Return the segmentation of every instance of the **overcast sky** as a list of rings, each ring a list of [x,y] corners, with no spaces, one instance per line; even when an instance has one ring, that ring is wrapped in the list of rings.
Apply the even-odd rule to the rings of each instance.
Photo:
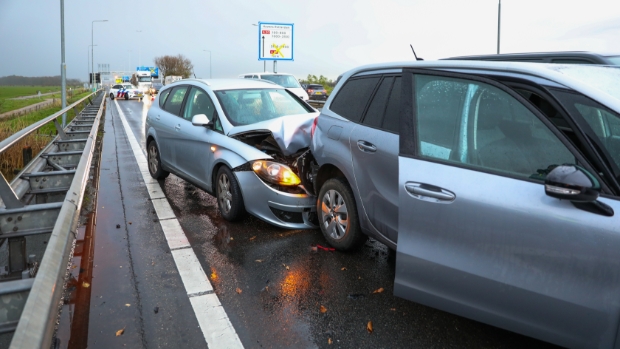
[[[92,21],[108,19],[106,23],[94,22],[94,63],[109,63],[112,71],[134,70],[137,65],[152,65],[155,56],[183,54],[193,62],[196,76],[208,78],[209,71],[209,49],[212,54],[213,78],[234,77],[242,73],[263,71],[263,62],[258,60],[258,28],[251,24],[261,22],[294,23],[294,61],[278,62],[278,71],[291,73],[302,79],[308,74],[323,75],[333,79],[345,71],[362,64],[413,59],[409,44],[413,44],[417,54],[427,60],[462,55],[496,53],[498,0],[366,0],[352,1],[218,0],[141,0],[119,1],[64,0],[67,77],[87,80]],[[543,51],[574,50],[620,53],[620,8],[616,0],[567,1],[563,0],[503,0],[502,5],[501,28],[501,53]],[[60,74],[60,0],[0,0],[0,75],[47,76]],[[272,62],[267,62],[268,70],[272,70]]]

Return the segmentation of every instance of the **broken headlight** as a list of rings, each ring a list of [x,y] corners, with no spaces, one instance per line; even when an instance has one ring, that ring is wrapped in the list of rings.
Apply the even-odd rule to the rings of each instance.
[[[294,186],[298,185],[302,182],[297,175],[291,170],[291,168],[283,164],[266,160],[260,160],[252,162],[252,169],[259,177],[268,182],[284,186]]]

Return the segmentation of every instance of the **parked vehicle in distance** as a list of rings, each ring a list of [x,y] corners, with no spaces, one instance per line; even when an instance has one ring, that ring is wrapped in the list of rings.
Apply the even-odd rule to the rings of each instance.
[[[476,60],[499,61],[527,62],[538,63],[574,64],[586,64],[609,65],[620,65],[620,54],[610,55],[605,55],[597,53],[581,51],[561,51],[557,52],[518,53],[506,54],[494,54],[456,57],[446,58],[448,60]]]
[[[126,100],[133,99],[138,99],[140,102],[144,96],[143,92],[135,86],[128,83],[123,84],[116,84],[112,86],[108,92],[110,99],[114,100],[116,98],[122,98]]]
[[[150,95],[154,95],[158,93],[163,86],[163,84],[162,83],[154,82],[150,88],[148,92]]]
[[[252,79],[261,79],[271,81],[285,88],[301,98],[302,100],[306,101],[310,98],[304,88],[303,89],[299,82],[292,74],[278,73],[263,72],[261,73],[253,73],[243,74],[239,75],[239,78]]]
[[[319,84],[308,84],[306,88],[305,88],[310,100],[327,100],[328,95],[327,92],[323,86]]]
[[[330,244],[343,251],[360,246],[369,235],[396,250],[394,295],[563,346],[609,348],[617,344],[620,309],[620,223],[620,87],[620,67],[443,60],[381,64],[359,67],[344,74],[315,121],[310,149],[314,159],[306,156],[300,175],[308,190],[317,194],[317,213],[321,230]]]
[[[169,173],[173,173],[216,197],[219,209],[224,218],[231,221],[241,218],[246,211],[255,216],[276,226],[295,229],[316,228],[315,197],[307,193],[298,176],[297,162],[308,153],[310,130],[318,112],[286,91],[283,87],[265,81],[237,79],[211,79],[207,80],[186,79],[163,87],[148,111],[145,125],[146,145],[150,174],[157,179],[164,179]]]
[[[174,76],[170,75],[172,76],[166,76],[164,79],[164,85],[168,85],[180,80],[184,79],[183,78],[182,76]]]
[[[130,81],[132,85],[136,86],[139,89],[145,94],[149,91],[152,85],[152,80],[151,73],[148,71],[135,71],[137,72],[133,73]]]

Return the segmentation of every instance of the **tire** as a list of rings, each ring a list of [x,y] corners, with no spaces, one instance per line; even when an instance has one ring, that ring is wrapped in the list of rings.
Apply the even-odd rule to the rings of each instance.
[[[109,95],[111,100],[115,100],[113,99],[115,98],[113,93],[109,93],[111,94]]]
[[[319,225],[325,238],[331,246],[339,250],[344,251],[354,250],[362,246],[366,241],[368,237],[362,233],[359,224],[359,218],[355,200],[348,184],[343,179],[337,178],[333,178],[326,181],[321,188],[317,200],[317,212],[319,221]]]
[[[215,187],[216,198],[218,203],[219,211],[224,218],[229,221],[237,221],[245,215],[245,208],[241,191],[235,176],[227,166],[221,166],[218,171],[216,176]]]
[[[129,100],[129,96],[127,92],[124,97],[125,100]]]
[[[153,140],[148,144],[147,149],[147,158],[148,168],[150,173],[153,178],[158,180],[168,178],[169,173],[162,168],[161,164],[160,153],[156,142]]]

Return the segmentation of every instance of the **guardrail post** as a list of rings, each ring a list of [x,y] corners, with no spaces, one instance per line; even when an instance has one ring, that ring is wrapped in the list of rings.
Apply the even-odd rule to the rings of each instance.
[[[2,173],[0,173],[0,197],[3,201],[5,206],[7,209],[20,208],[24,207],[24,204],[19,200],[14,191],[12,187],[11,187]]]
[[[61,139],[62,140],[67,140],[68,137],[67,136],[62,127],[58,122],[56,118],[54,121],[54,123],[56,128],[59,136]]]

